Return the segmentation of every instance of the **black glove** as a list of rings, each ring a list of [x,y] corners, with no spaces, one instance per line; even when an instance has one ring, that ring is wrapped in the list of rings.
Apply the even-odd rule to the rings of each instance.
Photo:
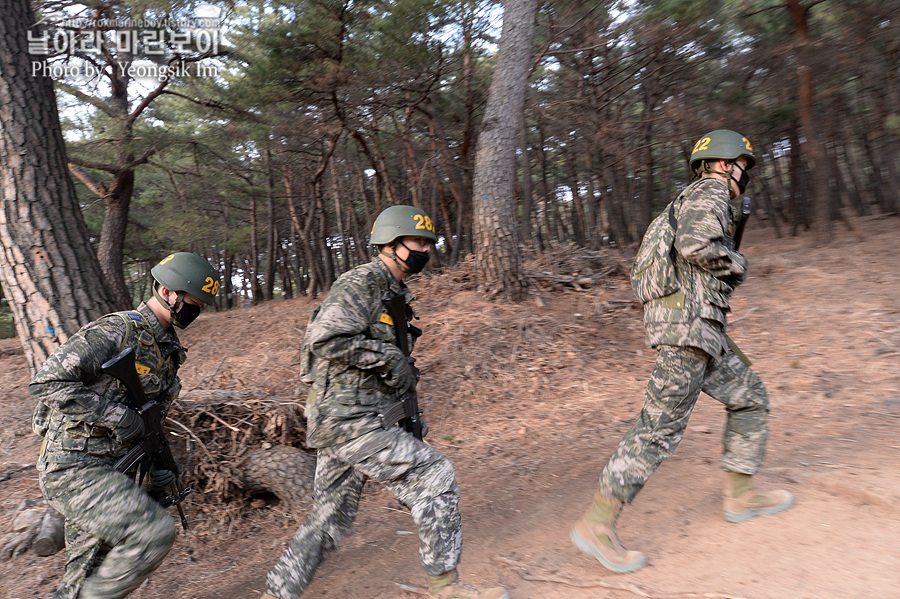
[[[127,445],[140,438],[144,432],[144,424],[140,415],[132,409],[126,407],[125,412],[120,420],[113,429],[113,433],[118,442],[124,445]]]
[[[167,487],[175,482],[176,478],[183,473],[184,470],[182,466],[176,462],[176,467],[177,473],[170,470],[151,467],[149,478],[150,484],[161,487]]]
[[[387,385],[398,390],[401,395],[411,388],[415,387],[416,383],[416,378],[413,372],[409,359],[401,355],[400,359],[395,363],[391,369],[385,376],[384,380]]]

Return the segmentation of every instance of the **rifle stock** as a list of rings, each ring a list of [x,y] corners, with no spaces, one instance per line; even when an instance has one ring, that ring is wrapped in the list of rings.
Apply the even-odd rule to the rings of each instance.
[[[171,493],[159,501],[163,508],[175,504],[179,514],[183,528],[188,529],[187,522],[181,503],[184,497],[191,492],[191,488],[183,488],[178,480],[178,470],[162,425],[163,414],[161,404],[147,399],[136,370],[133,348],[128,347],[101,366],[102,372],[111,375],[125,385],[127,392],[127,406],[136,411],[142,418],[146,432],[141,440],[124,456],[117,461],[114,467],[118,472],[127,473],[140,464],[152,460],[157,467],[176,473],[176,479],[169,487]]]

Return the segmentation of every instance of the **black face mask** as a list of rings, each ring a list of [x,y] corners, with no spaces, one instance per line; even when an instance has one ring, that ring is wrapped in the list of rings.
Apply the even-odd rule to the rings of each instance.
[[[741,169],[741,173],[740,177],[736,182],[738,186],[739,190],[739,195],[743,195],[745,192],[750,179],[749,175],[746,169],[740,167],[739,165],[735,164],[734,166]]]
[[[410,274],[415,274],[421,272],[429,261],[430,254],[427,252],[412,250],[406,246],[401,242],[398,243],[407,249],[409,253],[407,258],[403,260]]]
[[[191,304],[183,301],[180,310],[174,314],[173,324],[174,324],[180,328],[185,328],[195,320],[202,311],[203,307],[198,305]]]

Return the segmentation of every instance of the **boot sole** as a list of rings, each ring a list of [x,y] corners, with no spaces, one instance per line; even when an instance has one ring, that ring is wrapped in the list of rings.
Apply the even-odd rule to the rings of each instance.
[[[766,508],[753,508],[740,512],[734,512],[723,510],[724,518],[731,523],[740,523],[745,522],[757,516],[777,514],[786,510],[794,505],[793,496],[789,496],[788,499],[780,504]]]
[[[634,562],[623,564],[616,564],[604,556],[594,544],[584,539],[574,527],[570,531],[570,539],[577,548],[584,553],[594,558],[602,565],[609,570],[616,573],[629,573],[637,570],[646,565],[647,561],[646,555]]]

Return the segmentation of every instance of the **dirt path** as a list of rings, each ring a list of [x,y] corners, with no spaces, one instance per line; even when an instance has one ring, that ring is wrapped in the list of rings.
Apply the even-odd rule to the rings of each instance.
[[[465,276],[445,275],[418,283],[419,311],[426,334],[419,352],[425,376],[421,390],[432,431],[429,439],[455,463],[461,489],[465,544],[461,573],[471,584],[505,584],[514,598],[884,599],[900,595],[900,370],[900,221],[895,218],[854,221],[855,232],[837,231],[834,245],[813,251],[807,238],[775,239],[770,230],[749,230],[745,239],[752,275],[735,295],[732,334],[767,385],[772,402],[770,446],[759,484],[791,490],[798,504],[783,514],[730,525],[721,517],[722,474],[718,467],[724,416],[718,402],[702,396],[682,443],[624,514],[619,528],[624,543],[649,555],[650,566],[630,575],[613,575],[579,552],[568,541],[568,528],[587,506],[602,466],[640,408],[654,353],[644,346],[639,311],[622,276],[584,293],[542,294],[543,307],[486,304],[467,288]],[[297,522],[275,508],[248,511],[239,521],[219,526],[193,506],[199,526],[182,535],[164,565],[134,597],[138,599],[254,599],[262,591],[265,573],[296,529]],[[233,383],[288,395],[295,391],[295,349],[313,301],[295,300],[236,314],[205,315],[184,339],[192,347],[184,372],[187,389],[230,371]],[[385,490],[367,484],[354,532],[319,570],[304,598],[354,597],[380,599],[414,597],[395,583],[423,584],[411,519]],[[20,356],[1,357],[0,473],[33,460],[39,444],[28,428],[27,370]],[[42,559],[27,555],[0,564],[0,598],[50,597],[62,570],[62,555]],[[32,469],[0,481],[0,530],[9,525],[9,512],[25,497],[40,497]]]

